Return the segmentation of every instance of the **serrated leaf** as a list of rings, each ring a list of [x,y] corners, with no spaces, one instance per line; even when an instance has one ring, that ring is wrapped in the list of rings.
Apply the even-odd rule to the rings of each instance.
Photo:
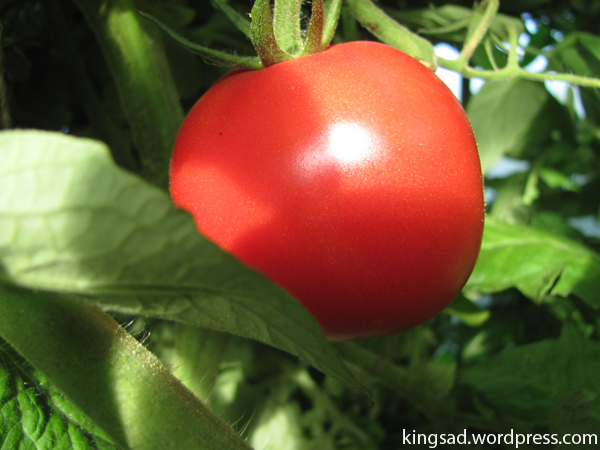
[[[462,380],[481,392],[486,401],[497,409],[509,420],[530,427],[534,425],[548,425],[555,402],[560,395],[578,389],[585,389],[595,393],[600,393],[600,379],[597,375],[600,371],[600,344],[585,340],[573,327],[566,327],[558,340],[547,340],[503,351],[492,360],[478,364],[462,371]],[[600,401],[598,396],[587,405],[598,413],[600,409]]]
[[[107,435],[102,431],[71,402],[54,389],[46,380],[7,345],[4,341],[0,339],[0,449],[69,450],[118,450],[117,446],[113,444]]]
[[[570,294],[576,295],[593,307],[600,307],[600,255],[582,244],[548,232],[522,225],[504,223],[488,217],[485,225],[482,245],[479,257],[472,275],[467,283],[466,287],[485,292],[497,292],[514,286],[528,297],[539,301],[547,294],[566,296]]]
[[[37,289],[57,291],[76,295],[81,300],[116,311],[162,318],[235,334],[260,341],[298,356],[317,368],[355,388],[364,391],[347,370],[308,312],[292,297],[265,277],[248,268],[199,234],[190,215],[175,208],[166,194],[115,166],[103,143],[52,133],[28,131],[8,131],[0,133],[3,164],[0,170],[0,281]]]
[[[542,113],[550,95],[541,84],[516,78],[508,81],[488,81],[477,94],[472,97],[467,106],[467,111],[479,148],[482,170],[485,174],[501,156],[522,146],[530,129],[538,116]]]

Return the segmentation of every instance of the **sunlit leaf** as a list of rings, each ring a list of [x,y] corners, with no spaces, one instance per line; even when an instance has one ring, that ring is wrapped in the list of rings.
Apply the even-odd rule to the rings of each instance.
[[[503,223],[488,217],[486,222],[480,255],[473,273],[467,284],[467,287],[486,292],[497,292],[511,287],[515,287],[534,300],[540,300],[548,293],[566,296],[572,293],[594,307],[600,307],[600,255],[582,244],[548,232],[522,225]]]
[[[299,356],[316,367],[356,388],[360,389],[306,310],[292,297],[265,277],[248,268],[199,234],[190,215],[174,207],[166,194],[115,166],[105,146],[99,142],[71,137],[55,133],[13,131],[0,133],[0,147],[3,151],[3,164],[0,170],[0,281],[33,288],[76,294],[81,299],[117,311],[163,318],[252,338]]]

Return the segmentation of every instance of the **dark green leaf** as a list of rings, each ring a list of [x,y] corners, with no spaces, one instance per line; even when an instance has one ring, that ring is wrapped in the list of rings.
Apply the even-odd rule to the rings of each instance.
[[[59,392],[0,338],[0,449],[72,450],[117,450],[117,446],[112,443],[109,437],[92,422],[71,402]]]
[[[585,340],[574,328],[566,326],[559,340],[548,340],[503,351],[494,359],[474,366],[461,372],[463,381],[480,391],[486,401],[499,411],[503,417],[513,422],[529,427],[535,424],[548,426],[555,402],[560,395],[578,389],[585,389],[595,393],[595,397],[586,404],[596,412],[600,412],[600,379],[597,375],[600,371],[600,344]]]
[[[562,436],[566,433],[572,435],[580,435],[583,441],[576,447],[580,449],[592,450],[597,448],[597,438],[600,433],[600,415],[593,407],[597,399],[598,394],[594,392],[582,389],[572,391],[559,397],[555,403],[555,408],[551,415],[549,428],[551,432]],[[557,448],[566,448],[568,445],[558,445]]]

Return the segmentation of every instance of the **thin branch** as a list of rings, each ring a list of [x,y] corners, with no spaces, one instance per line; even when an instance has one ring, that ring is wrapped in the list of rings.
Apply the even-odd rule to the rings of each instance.
[[[458,60],[449,60],[438,56],[439,66],[451,70],[455,71],[468,78],[480,78],[488,80],[500,80],[518,77],[535,81],[563,81],[583,87],[600,88],[600,79],[565,73],[534,72],[530,72],[521,67],[508,67],[498,70],[488,70],[472,68]]]
[[[484,38],[488,31],[494,18],[495,17],[499,7],[499,0],[489,0],[481,20],[465,43],[458,59],[461,63],[468,64],[473,54],[477,47]]]

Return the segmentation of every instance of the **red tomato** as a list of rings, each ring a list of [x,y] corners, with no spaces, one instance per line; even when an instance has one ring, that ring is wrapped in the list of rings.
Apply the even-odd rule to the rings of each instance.
[[[318,321],[329,340],[340,340],[395,333],[421,324],[440,312],[460,291],[470,275],[480,248],[484,219],[483,185],[477,148],[469,122],[458,100],[436,75],[414,59],[386,45],[372,42],[355,42],[332,46],[323,52],[280,63],[261,70],[236,73],[222,79],[199,100],[185,120],[174,147],[170,178],[173,201],[193,214],[199,231],[247,264],[266,275],[296,297]]]

